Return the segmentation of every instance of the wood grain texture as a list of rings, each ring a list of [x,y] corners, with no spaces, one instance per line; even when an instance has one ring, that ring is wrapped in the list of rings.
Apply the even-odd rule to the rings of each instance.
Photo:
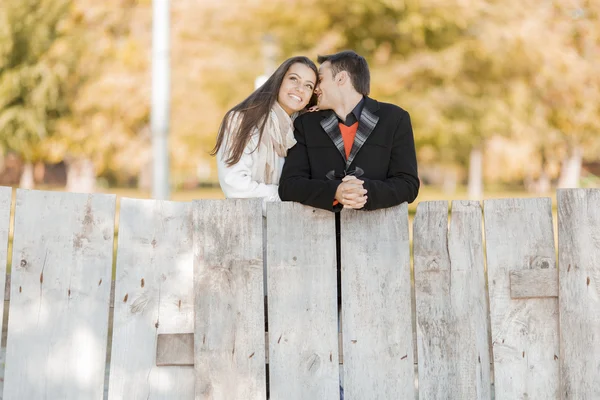
[[[18,189],[16,203],[11,282],[11,295],[8,331],[4,399],[103,399],[106,352],[116,196],[112,195],[31,191]]]
[[[339,399],[338,333],[337,314],[337,284],[334,213],[315,209],[296,203],[283,203],[267,205],[267,255],[270,380],[270,399],[302,400],[307,399]]]
[[[600,365],[600,189],[570,189],[558,191],[559,272],[560,342],[561,399],[600,399],[600,381],[599,377]]]
[[[417,319],[419,382],[419,397],[427,399],[490,399],[491,389],[488,330],[488,305],[485,284],[482,233],[482,216],[480,203],[473,201],[456,201],[452,203],[452,218],[448,233],[448,205],[446,201],[420,203],[415,217],[413,238]]]
[[[484,215],[493,348],[496,400],[532,399],[556,399],[558,395],[558,302],[556,298],[511,299],[509,274],[515,270],[556,269],[556,256],[553,231],[551,200],[547,198],[533,199],[516,199],[488,200],[484,202]]]
[[[407,204],[372,212],[344,210],[341,215],[342,319],[344,366],[344,391],[346,399],[411,399],[415,398],[413,352],[413,334],[411,318],[411,292],[410,249]]]
[[[10,301],[10,296],[11,278],[11,274],[6,274],[5,291],[4,297],[4,301]],[[110,308],[114,308],[114,291],[115,281],[111,281],[110,298]]]
[[[0,289],[5,288],[4,299],[10,293],[9,286],[5,286],[6,276],[6,270],[8,255],[8,248],[9,236],[10,220],[12,200],[12,187],[0,187]],[[4,307],[0,307],[0,332],[3,332],[4,311]]]
[[[266,380],[264,330],[264,312],[262,235],[263,235],[261,199],[194,200],[194,262],[195,324],[194,332],[195,354],[194,361],[196,374],[195,399],[242,399],[253,400],[266,399]]]
[[[184,333],[193,331],[193,230],[192,209],[190,203],[122,198],[120,204],[119,229],[115,289],[114,319],[109,387],[109,399],[166,399],[191,399],[194,392],[194,369],[189,367],[178,367],[160,368],[155,365],[158,333]]]
[[[529,270],[519,270],[510,272],[510,288],[511,298],[515,299],[528,298],[558,297],[558,273],[557,269],[533,269]]]
[[[157,345],[157,365],[162,366],[194,366],[194,361],[193,357],[194,353],[194,333],[183,333],[181,334],[159,334]],[[268,349],[268,332],[265,332],[265,363],[269,364]],[[342,338],[341,333],[338,334],[339,352],[339,363],[343,365],[343,359],[341,349]]]
[[[156,361],[156,366],[194,366],[194,337],[193,333],[183,333],[179,334],[158,334],[157,340]]]
[[[453,201],[448,245],[451,267],[451,303],[455,320],[455,330],[459,336],[454,344],[457,374],[456,387],[450,389],[454,399],[491,399],[489,320],[489,307],[484,264],[482,213],[481,204],[475,201]]]

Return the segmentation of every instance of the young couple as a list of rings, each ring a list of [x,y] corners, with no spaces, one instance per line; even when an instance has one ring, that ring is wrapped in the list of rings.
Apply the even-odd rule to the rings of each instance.
[[[370,99],[370,73],[366,60],[351,50],[318,58],[319,70],[308,57],[293,57],[281,64],[269,79],[246,99],[227,112],[220,127],[213,155],[217,156],[219,181],[225,196],[229,198],[260,197],[266,201],[295,201],[310,206],[336,212],[344,208],[374,210],[414,201],[418,194],[419,184],[413,134],[409,114],[402,108]]]
[[[263,197],[263,213],[267,201],[295,201],[310,206],[336,212],[344,208],[374,210],[414,201],[417,196],[420,184],[418,177],[413,134],[409,114],[395,105],[379,102],[368,97],[370,90],[370,73],[366,60],[351,50],[318,58],[320,69],[307,57],[294,57],[285,61],[264,84],[242,102],[227,112],[220,127],[216,145],[212,154],[217,156],[219,180],[225,196],[229,198]],[[336,216],[336,246],[339,275],[340,267],[340,220],[338,212]],[[345,398],[340,384],[340,399]],[[266,268],[264,287],[266,296]]]

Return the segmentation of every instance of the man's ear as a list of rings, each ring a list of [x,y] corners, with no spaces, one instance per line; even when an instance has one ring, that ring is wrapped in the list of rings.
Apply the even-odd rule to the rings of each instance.
[[[336,75],[335,80],[338,85],[342,85],[346,83],[350,78],[350,77],[347,71],[341,71]]]

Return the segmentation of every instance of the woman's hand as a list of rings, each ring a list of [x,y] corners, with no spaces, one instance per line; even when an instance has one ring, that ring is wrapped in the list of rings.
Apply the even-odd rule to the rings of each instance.
[[[306,111],[310,112],[314,112],[319,111],[319,107],[316,105],[311,107]]]

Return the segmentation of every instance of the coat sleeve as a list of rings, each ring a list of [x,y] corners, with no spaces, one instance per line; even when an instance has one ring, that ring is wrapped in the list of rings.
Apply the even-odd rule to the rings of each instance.
[[[278,190],[278,185],[260,183],[252,179],[252,169],[253,161],[251,152],[255,146],[255,140],[250,140],[244,151],[241,158],[236,164],[229,166],[225,163],[226,156],[222,146],[217,155],[217,163],[219,182],[224,193],[227,198],[253,198],[257,197],[264,198],[264,201],[279,201]]]
[[[364,182],[364,187],[367,191],[368,200],[363,209],[368,210],[373,210],[395,206],[405,202],[412,203],[417,197],[420,185],[417,168],[417,164],[413,132],[409,114],[405,110],[400,110],[403,114],[395,130],[393,139],[391,157],[386,180],[374,180],[360,177]]]
[[[335,195],[337,188],[341,182],[340,180],[324,180],[321,176],[314,179],[311,175],[310,158],[309,160],[306,143],[306,133],[302,124],[303,118],[297,118],[295,122],[295,133],[296,145],[289,150],[284,164],[279,187],[279,196],[284,201],[294,201],[306,205],[331,211],[338,211],[342,208],[340,205],[334,206]]]

